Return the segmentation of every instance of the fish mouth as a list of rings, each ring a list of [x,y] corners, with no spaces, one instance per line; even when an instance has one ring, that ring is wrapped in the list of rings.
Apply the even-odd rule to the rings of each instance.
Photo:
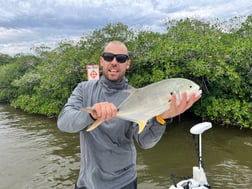
[[[199,89],[196,94],[196,97],[202,94],[202,90]]]
[[[194,88],[191,92],[195,94],[195,97],[197,97],[201,95],[202,94],[202,90],[201,90],[200,86],[196,86],[195,89]]]

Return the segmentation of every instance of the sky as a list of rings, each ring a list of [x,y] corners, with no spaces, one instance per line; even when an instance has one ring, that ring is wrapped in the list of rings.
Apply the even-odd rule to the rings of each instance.
[[[252,0],[0,0],[0,53],[7,54],[11,56],[20,53],[29,54],[33,53],[35,47],[45,45],[52,48],[56,47],[58,43],[64,40],[71,40],[78,41],[84,35],[106,26],[107,24],[120,22],[129,26],[129,28],[144,28],[151,31],[159,32],[163,32],[165,29],[164,21],[168,19],[196,18],[199,19],[213,19],[217,18],[221,20],[227,20],[236,16],[240,16],[245,17],[252,14]]]

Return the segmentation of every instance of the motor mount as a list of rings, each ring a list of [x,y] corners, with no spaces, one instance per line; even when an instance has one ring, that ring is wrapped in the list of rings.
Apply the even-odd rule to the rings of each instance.
[[[203,160],[202,159],[202,135],[204,132],[212,127],[212,123],[210,122],[203,122],[195,125],[190,129],[190,133],[194,135],[198,135],[198,151],[199,151],[197,155],[198,155],[198,166],[194,166],[193,169],[193,177],[188,179],[183,180],[171,186],[169,189],[210,189],[211,187],[208,183],[202,164]]]

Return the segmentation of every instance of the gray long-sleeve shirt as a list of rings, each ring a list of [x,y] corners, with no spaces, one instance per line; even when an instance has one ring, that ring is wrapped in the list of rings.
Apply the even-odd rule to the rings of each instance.
[[[77,183],[78,187],[85,187],[89,189],[119,189],[133,181],[137,177],[136,166],[136,150],[134,144],[133,137],[140,147],[145,149],[153,147],[161,138],[165,130],[165,126],[160,125],[154,118],[149,120],[145,128],[141,134],[138,134],[138,125],[130,121],[116,118],[104,122],[94,130],[90,132],[86,132],[85,129],[93,123],[94,121],[89,114],[80,110],[81,107],[91,107],[96,103],[106,101],[113,103],[118,107],[127,97],[129,94],[125,90],[133,88],[127,84],[127,80],[125,77],[120,83],[110,82],[103,75],[99,81],[87,81],[79,83],[77,87],[75,88],[59,116],[57,123],[60,130],[71,133],[80,132],[81,163],[79,177]]]

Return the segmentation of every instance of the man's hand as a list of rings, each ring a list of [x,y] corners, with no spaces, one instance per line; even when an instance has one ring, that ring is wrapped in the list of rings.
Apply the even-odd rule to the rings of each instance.
[[[101,121],[105,121],[110,119],[116,116],[117,112],[117,108],[114,104],[107,102],[102,102],[94,104],[92,108],[93,112],[92,111],[91,116],[95,119],[100,119]]]
[[[177,104],[177,102],[176,95],[173,95],[171,99],[171,101],[170,108],[166,111],[159,115],[164,119],[172,118],[179,115],[183,113],[188,109],[197,101],[201,98],[201,95],[196,96],[194,93],[192,94],[188,100],[187,99],[187,94],[185,93],[184,92],[181,96],[181,100],[179,104]]]

